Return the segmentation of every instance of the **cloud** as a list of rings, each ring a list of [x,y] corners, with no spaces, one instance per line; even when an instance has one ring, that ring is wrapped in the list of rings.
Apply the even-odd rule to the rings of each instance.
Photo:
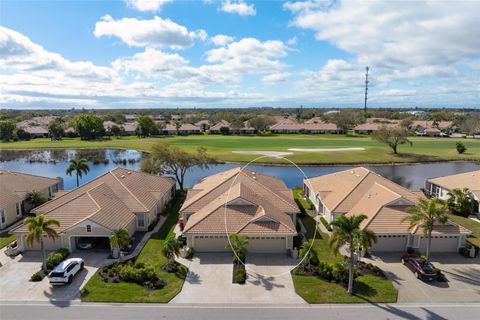
[[[217,46],[225,46],[225,45],[234,41],[234,37],[229,36],[221,34],[215,36],[210,39],[213,44]]]
[[[156,12],[160,10],[163,5],[167,3],[173,1],[171,0],[125,0],[127,6],[133,9],[135,9],[142,12]]]
[[[97,37],[108,36],[116,36],[129,46],[144,47],[148,46],[155,47],[163,47],[177,50],[187,48],[192,46],[196,37],[204,41],[207,36],[205,30],[190,31],[184,26],[178,24],[168,19],[163,19],[157,16],[149,20],[139,20],[135,18],[124,18],[117,20],[113,19],[110,15],[104,15],[95,25],[94,35]]]
[[[376,0],[368,1],[348,0],[337,3],[332,1],[328,6],[323,2],[315,2],[311,1],[288,3],[283,6],[293,12],[294,16],[291,25],[304,29],[314,30],[316,39],[328,41],[343,50],[356,55],[361,63],[384,67],[411,67],[421,65],[432,65],[453,64],[467,58],[480,56],[480,38],[474,30],[478,30],[478,3],[474,1],[462,1],[453,6],[449,2],[441,1],[411,1],[407,3],[396,1],[384,1]]]
[[[290,74],[286,72],[281,72],[283,73],[275,73],[267,75],[262,77],[262,80],[265,84],[270,85],[274,85],[283,82],[285,82]]]
[[[293,46],[297,44],[298,42],[298,40],[296,36],[293,37],[287,40],[287,45]]]
[[[256,10],[253,4],[248,4],[246,3],[242,0],[235,1],[231,0],[225,0],[227,1],[223,1],[221,5],[220,10],[224,12],[229,13],[237,14],[241,16],[255,16],[256,14]]]

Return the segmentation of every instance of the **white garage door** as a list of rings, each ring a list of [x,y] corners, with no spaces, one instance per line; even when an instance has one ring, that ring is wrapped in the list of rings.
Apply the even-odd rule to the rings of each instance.
[[[45,250],[49,251],[53,251],[58,249],[61,248],[61,239],[56,237],[55,241],[51,239],[53,238],[48,237],[44,237],[44,246]],[[34,241],[32,249],[31,247],[30,249],[28,246],[26,246],[27,250],[32,250],[36,251],[41,250],[41,247],[39,243],[35,242]]]
[[[458,252],[458,236],[432,236],[431,243],[431,252]],[[425,253],[426,251],[428,240],[426,237],[422,237],[420,241],[420,252]]]
[[[196,252],[220,252],[231,251],[225,247],[228,242],[226,236],[194,236],[193,241],[193,246]]]
[[[377,235],[377,243],[373,243],[371,251],[374,252],[401,252],[406,250],[406,246],[408,237],[407,235]]]
[[[256,253],[286,253],[286,241],[285,237],[255,237],[250,239],[249,246],[249,252]]]

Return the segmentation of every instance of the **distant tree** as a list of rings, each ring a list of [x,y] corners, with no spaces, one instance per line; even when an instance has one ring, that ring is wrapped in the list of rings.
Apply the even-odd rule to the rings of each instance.
[[[230,128],[226,126],[223,126],[219,128],[219,130],[222,135],[226,135],[230,134]]]
[[[342,110],[341,112],[335,113],[330,116],[330,121],[337,125],[337,127],[345,133],[352,129],[357,125],[363,121],[363,117],[361,113],[351,110]]]
[[[35,190],[30,191],[32,192],[27,193],[26,198],[25,200],[30,204],[32,208],[34,208],[38,206],[43,204],[48,201],[47,197],[40,192]]]
[[[209,127],[208,123],[201,123],[201,130],[202,132],[206,132],[207,131]]]
[[[402,120],[401,119],[400,126],[406,129],[410,129],[413,123],[413,122],[412,118],[408,117],[410,118],[406,118]]]
[[[23,129],[22,128],[18,128],[15,133],[17,138],[20,140],[22,140],[27,141],[31,139],[31,134]]]
[[[49,237],[54,240],[59,237],[57,231],[52,227],[55,226],[60,227],[59,221],[55,219],[51,218],[50,219],[46,218],[44,214],[40,214],[39,216],[35,217],[28,217],[22,222],[27,226],[28,230],[25,240],[28,247],[32,247],[34,242],[40,243],[42,260],[42,270],[45,271],[47,270],[45,257],[44,236],[45,234]]]
[[[462,154],[466,152],[467,150],[467,149],[463,143],[459,142],[457,142],[456,145],[456,149],[459,154]]]
[[[470,195],[470,190],[467,188],[460,189],[456,188],[448,193],[447,205],[451,213],[462,216],[467,217],[473,212],[474,208],[474,202]]]
[[[83,175],[88,173],[90,169],[88,163],[87,159],[81,158],[83,159],[77,159],[79,160],[72,159],[69,161],[69,165],[66,170],[66,174],[71,176],[74,171],[76,174],[76,184],[78,188],[79,186],[79,180]]]
[[[110,129],[111,133],[118,139],[122,132],[121,126],[120,128],[118,125],[112,125],[112,127]]]
[[[181,125],[182,125],[180,121],[175,121],[176,134],[178,135],[179,133],[179,129],[180,131]]]
[[[60,118],[55,118],[50,121],[48,125],[49,137],[50,135],[51,140],[61,140],[65,133],[65,122]]]
[[[0,121],[0,135],[3,142],[7,142],[13,138],[16,127],[15,123],[12,120],[9,119]]]
[[[234,120],[230,122],[232,129],[236,131],[244,128],[244,122],[240,117],[236,117],[233,119]]]
[[[103,126],[103,120],[97,116],[90,114],[87,113],[76,116],[72,122],[72,125],[82,140],[91,140],[104,135],[105,134],[105,130]]]
[[[275,123],[274,119],[272,117],[263,115],[259,115],[249,120],[249,125],[254,128],[259,133],[266,131],[270,128],[269,127]]]
[[[480,132],[480,115],[476,115],[472,114],[460,121],[459,125],[461,132],[465,133],[467,135],[472,135],[472,136],[479,132]]]
[[[394,154],[398,153],[397,151],[398,145],[409,143],[410,145],[414,144],[408,139],[409,135],[409,131],[404,128],[398,127],[392,127],[390,128],[386,126],[382,126],[371,137],[379,142],[380,142],[388,145],[392,150]]]
[[[199,167],[201,169],[207,169],[211,164],[216,164],[216,160],[207,154],[207,149],[203,147],[198,148],[196,154],[189,153],[178,147],[162,142],[153,146],[149,158],[142,162],[141,169],[144,172],[152,174],[167,174],[174,175],[177,182],[181,190],[184,190],[184,181],[185,175],[189,169],[195,166]]]
[[[137,118],[138,128],[137,127],[139,136],[143,137],[147,137],[156,133],[156,124],[152,118],[148,116],[141,116]]]

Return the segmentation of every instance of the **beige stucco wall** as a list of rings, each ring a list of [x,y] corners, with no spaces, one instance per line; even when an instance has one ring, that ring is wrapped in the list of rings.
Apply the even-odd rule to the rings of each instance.
[[[16,203],[11,203],[1,208],[5,215],[5,223],[0,225],[0,229],[3,229],[14,223],[16,221],[21,218],[21,216],[17,216],[16,213]],[[0,222],[1,223],[1,219]]]

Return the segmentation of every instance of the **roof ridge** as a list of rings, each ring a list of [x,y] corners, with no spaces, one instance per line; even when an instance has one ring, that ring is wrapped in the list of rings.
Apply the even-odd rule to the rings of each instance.
[[[114,175],[112,171],[109,171],[109,173],[113,176],[115,180],[117,180],[124,189],[142,206],[147,210],[149,210],[145,205],[145,204],[140,201],[118,178]]]
[[[366,179],[366,178],[371,172],[370,170],[362,166],[361,166],[357,168],[359,168],[367,171],[367,174],[362,178],[351,188],[349,192],[346,193],[344,197],[342,197],[342,198],[335,207],[330,210],[332,212],[334,212],[337,207],[338,209],[338,207],[360,184],[362,182]],[[352,171],[354,170],[349,170]]]
[[[209,216],[219,208],[222,206],[224,206],[227,204],[224,202],[223,201],[220,205],[207,212],[207,214],[200,218],[199,219],[199,220],[195,222],[190,226],[189,227],[184,229],[184,231],[188,231]],[[223,193],[211,202],[209,203],[213,203],[223,197],[227,197],[226,193],[227,192]],[[205,208],[206,207],[203,207],[194,214],[192,214],[193,217],[196,213],[197,215],[199,211]]]
[[[21,172],[8,170],[2,169],[0,169],[0,172],[3,172],[17,174],[25,175],[33,177],[47,179],[59,181],[59,179],[58,178],[54,178],[45,176],[35,175],[34,174]],[[1,178],[1,173],[0,176]]]
[[[374,219],[380,212],[384,207],[388,206],[392,203],[399,200],[399,199],[404,198],[399,194],[391,190],[390,190],[384,186],[375,182],[375,184],[376,184],[384,188],[385,190],[390,192],[398,196],[399,197],[385,204],[380,205],[378,209],[367,221],[365,225],[362,229],[363,229],[367,228]],[[370,187],[369,191],[371,189]]]

